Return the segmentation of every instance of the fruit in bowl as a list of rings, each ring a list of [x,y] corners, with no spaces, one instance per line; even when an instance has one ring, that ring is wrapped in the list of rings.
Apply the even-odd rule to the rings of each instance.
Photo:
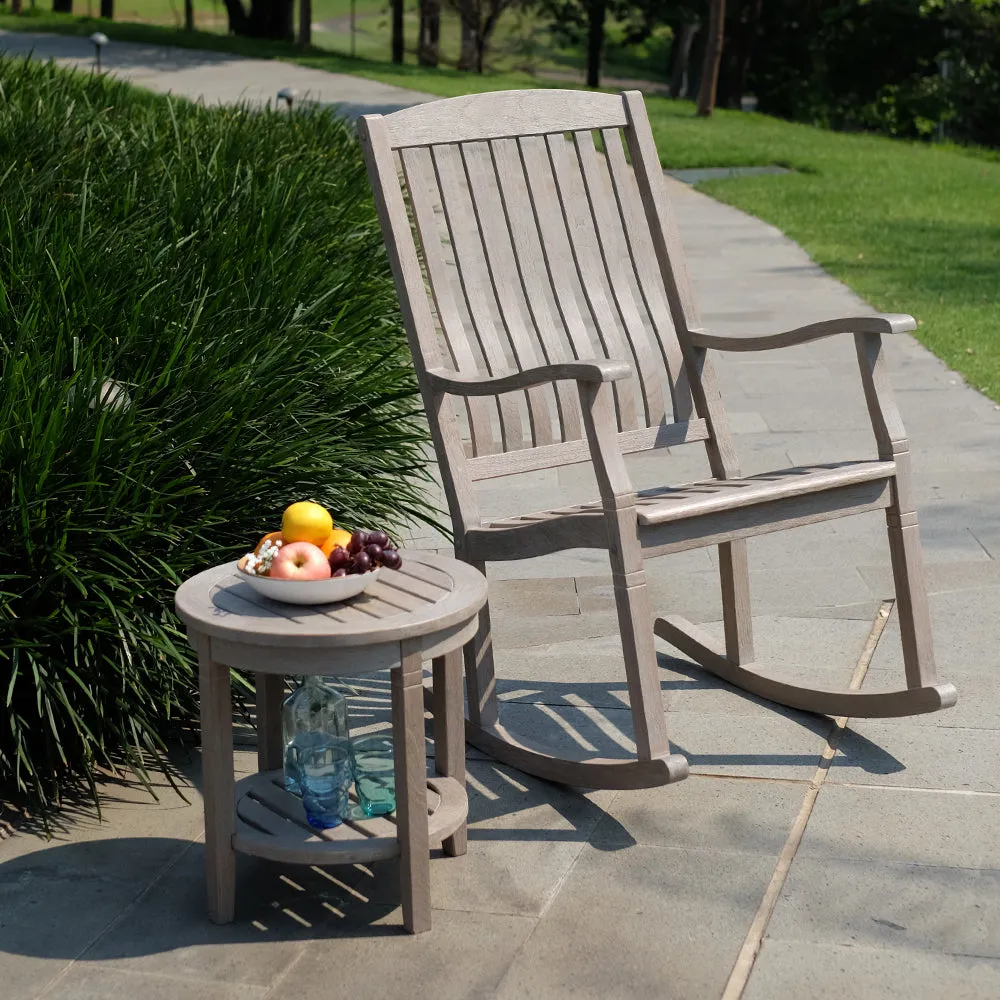
[[[304,541],[283,544],[271,561],[268,576],[273,579],[304,580],[319,580],[331,577],[331,568],[327,557],[317,545]]]
[[[255,590],[275,600],[303,604],[329,603],[353,597],[374,584],[382,568],[396,570],[402,565],[401,556],[386,532],[379,530],[350,532],[336,527],[330,514],[320,505],[311,501],[301,501],[288,506],[282,518],[282,529],[265,534],[253,550],[239,560],[237,568]]]

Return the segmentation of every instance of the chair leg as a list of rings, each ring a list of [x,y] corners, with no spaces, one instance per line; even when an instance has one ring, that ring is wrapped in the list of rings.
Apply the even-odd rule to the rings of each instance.
[[[908,688],[922,688],[936,683],[936,672],[932,643],[929,605],[924,574],[917,517],[915,513],[900,514],[889,508],[885,511],[896,597],[896,605],[901,634],[902,648],[906,679]]]
[[[475,726],[488,728],[496,725],[499,717],[496,693],[496,682],[489,605],[488,600],[479,613],[478,629],[473,641],[466,645],[464,652],[469,721]],[[469,563],[485,575],[486,569],[485,562]]]
[[[754,661],[752,618],[750,598],[747,544],[745,538],[734,541],[723,543],[718,546],[725,639],[726,657],[735,664],[744,665]]]
[[[613,572],[613,579],[619,626],[638,758],[647,761],[668,752],[669,748],[652,624],[652,610],[644,571],[640,570],[630,573]]]
[[[660,677],[653,631],[653,619],[641,548],[638,539],[635,506],[617,508],[606,500],[605,513],[608,523],[609,553],[623,654],[638,760],[649,760],[669,752],[669,743],[662,700]]]

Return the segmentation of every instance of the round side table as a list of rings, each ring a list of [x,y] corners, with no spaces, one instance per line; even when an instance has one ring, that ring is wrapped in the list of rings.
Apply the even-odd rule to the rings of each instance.
[[[181,584],[174,600],[199,660],[208,908],[211,919],[221,924],[234,919],[236,850],[282,862],[321,865],[362,863],[400,855],[403,924],[412,934],[430,929],[429,849],[440,844],[451,857],[465,853],[468,802],[465,789],[462,647],[474,636],[487,593],[485,577],[469,565],[438,555],[404,551],[401,570],[384,570],[371,590],[346,602],[316,606],[285,605],[259,596],[239,575],[234,563],[211,568]],[[308,825],[300,799],[283,789],[281,711],[284,674],[344,675],[375,671],[390,668],[397,810],[394,816],[349,821],[323,832]],[[254,671],[257,679],[258,773],[234,783],[230,667]],[[428,777],[425,757],[423,660],[432,659],[436,776]]]

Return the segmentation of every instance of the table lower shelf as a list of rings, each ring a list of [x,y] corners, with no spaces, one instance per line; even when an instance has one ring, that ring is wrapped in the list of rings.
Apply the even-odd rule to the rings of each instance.
[[[236,829],[232,842],[235,850],[278,862],[325,865],[362,863],[399,856],[400,850],[394,816],[373,817],[361,820],[348,820],[339,826],[326,830],[317,830],[309,825],[300,799],[285,790],[282,771],[270,771],[245,777],[236,784]],[[468,802],[465,787],[453,778],[434,776],[427,779],[427,817],[430,847],[436,847],[459,828],[467,818]]]

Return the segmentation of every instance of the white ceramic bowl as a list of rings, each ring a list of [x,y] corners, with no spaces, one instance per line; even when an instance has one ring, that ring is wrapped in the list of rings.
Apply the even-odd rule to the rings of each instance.
[[[238,566],[237,571],[240,578],[246,581],[258,594],[283,603],[305,605],[327,604],[343,601],[362,593],[375,583],[381,570],[381,566],[366,573],[318,580],[291,580],[257,576],[246,572]]]

